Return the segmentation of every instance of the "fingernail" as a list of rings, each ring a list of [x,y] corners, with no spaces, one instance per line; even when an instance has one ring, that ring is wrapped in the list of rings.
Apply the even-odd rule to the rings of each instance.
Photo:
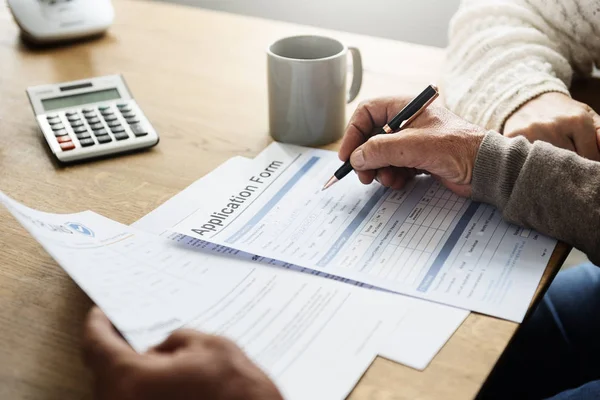
[[[357,149],[351,156],[351,164],[356,168],[360,168],[365,164],[364,155],[362,149]]]

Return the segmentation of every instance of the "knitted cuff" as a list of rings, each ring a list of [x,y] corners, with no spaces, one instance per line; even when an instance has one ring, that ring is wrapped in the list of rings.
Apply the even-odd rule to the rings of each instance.
[[[516,181],[519,176],[521,169],[527,158],[531,145],[526,139],[522,137],[511,139],[504,137],[496,132],[490,131],[486,135],[479,148],[475,163],[471,185],[472,189],[472,199],[494,205],[502,211],[509,200]]]
[[[558,92],[570,96],[569,90],[563,82],[553,77],[549,77],[540,81],[541,77],[531,82],[526,81],[514,88],[509,92],[502,96],[498,103],[492,106],[493,111],[484,118],[487,120],[485,124],[486,128],[502,133],[506,120],[523,105],[529,101],[545,93],[554,92]]]

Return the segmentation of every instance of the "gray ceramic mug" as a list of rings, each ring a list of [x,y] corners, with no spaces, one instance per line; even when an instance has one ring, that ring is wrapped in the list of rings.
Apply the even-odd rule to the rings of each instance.
[[[347,47],[337,40],[319,36],[295,36],[276,41],[267,49],[270,134],[277,141],[308,146],[320,146],[336,141],[342,137],[345,127],[345,112],[346,104],[352,101],[358,94],[362,81],[362,62],[359,50],[352,47]],[[353,76],[349,91],[347,91],[347,69],[348,51],[353,57]]]

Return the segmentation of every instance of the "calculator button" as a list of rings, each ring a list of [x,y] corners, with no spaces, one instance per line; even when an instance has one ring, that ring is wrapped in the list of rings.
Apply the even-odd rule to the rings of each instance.
[[[144,136],[148,133],[146,129],[140,124],[134,124],[130,126],[130,127],[135,135],[136,136]]]
[[[54,124],[62,122],[58,116],[53,116],[55,117],[47,117],[47,121],[51,124]]]
[[[133,111],[132,110],[131,107],[127,106],[127,107],[120,108],[120,112],[124,114],[124,113],[128,113]]]
[[[82,110],[84,114],[85,113],[91,113],[95,112],[95,109],[91,108],[86,108]]]
[[[71,127],[75,128],[81,126],[83,126],[83,122],[81,120],[78,120],[70,122],[71,126]]]
[[[100,123],[93,123],[95,124],[90,124],[91,129],[96,130],[104,128],[104,126]]]
[[[118,133],[114,133],[114,135],[115,139],[120,140],[128,139],[128,134],[124,132],[120,132]]]
[[[68,111],[65,113],[67,117],[74,116],[78,114],[77,111]]]
[[[60,117],[56,114],[49,114],[51,115],[47,115],[47,118],[48,120],[53,119],[57,119]]]
[[[113,114],[105,116],[104,115],[104,120],[108,122],[112,121],[117,120],[117,117]]]
[[[110,106],[99,106],[98,108],[101,112],[106,110],[110,109]]]
[[[96,113],[84,113],[85,118],[89,120],[90,119],[96,117]]]
[[[71,141],[66,142],[60,143],[60,146],[63,151],[66,151],[74,149],[75,147],[74,143]]]
[[[74,131],[76,134],[86,132],[89,130],[86,127],[82,126],[74,128]]]
[[[77,138],[81,140],[91,138],[91,135],[87,132],[82,133],[76,134]]]
[[[124,132],[125,130],[123,126],[119,125],[120,126],[111,127],[111,130],[113,133]]]
[[[133,125],[131,124],[136,124],[140,123],[140,120],[138,118],[134,117],[135,118],[127,118],[126,120],[128,124]]]
[[[122,113],[123,117],[126,118],[134,118],[136,116],[135,113],[131,112],[126,112]]]
[[[113,115],[114,115],[114,112],[112,110],[108,109],[108,110],[101,111],[101,114],[106,117],[106,116]]]
[[[94,130],[93,132],[95,136],[98,136],[107,135],[108,133],[105,129],[101,128],[103,129]]]
[[[121,125],[119,121],[115,120],[116,121],[112,121],[108,122],[108,126],[112,128],[113,127],[117,127]]]
[[[71,115],[73,116],[68,116],[67,119],[71,122],[77,121],[81,119],[80,118],[78,115]]]
[[[61,123],[55,123],[57,124],[52,124],[51,127],[54,131],[64,129],[64,125]]]
[[[61,130],[54,131],[55,138],[56,137],[64,136],[68,135],[67,131],[65,129],[61,129]]]
[[[63,136],[61,136],[56,138],[57,142],[61,143],[70,142],[71,142],[71,138],[67,135]]]
[[[93,118],[88,118],[87,120],[89,124],[93,124],[101,122],[100,121],[100,119],[96,117],[91,117]]]
[[[84,139],[80,139],[79,141],[81,146],[84,147],[88,147],[93,145],[96,143],[90,138],[86,138]]]
[[[121,103],[116,106],[120,109],[127,108],[128,106],[128,104],[126,103]]]
[[[108,143],[112,141],[112,140],[109,135],[103,135],[99,136],[96,136],[96,138],[100,144]]]

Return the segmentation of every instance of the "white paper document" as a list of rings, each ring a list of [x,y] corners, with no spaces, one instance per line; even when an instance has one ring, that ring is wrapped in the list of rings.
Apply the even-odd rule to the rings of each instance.
[[[217,187],[223,174],[237,179],[246,180],[246,175],[239,172],[251,170],[253,161],[242,157],[236,157],[227,161],[210,174],[197,181],[139,220],[131,225],[136,228],[180,242],[194,245],[219,254],[284,268],[344,282],[344,283],[369,288],[374,288],[366,284],[272,259],[252,254],[171,232],[171,228],[196,210],[201,206],[199,199],[206,199],[206,187]],[[426,301],[419,300],[414,302],[388,341],[382,344],[379,354],[384,357],[420,370],[424,369],[470,313],[466,310]]]
[[[370,290],[284,269],[218,255],[194,248],[194,244],[180,244],[128,227],[89,211],[75,214],[50,214],[30,209],[10,199],[0,192],[0,201],[107,315],[138,352],[160,342],[174,329],[186,327],[229,337],[241,346],[251,358],[271,376],[287,399],[340,399],[346,396],[371,362],[381,346],[415,303],[415,299],[375,290]]]
[[[352,174],[324,192],[321,186],[341,164],[334,152],[274,143],[254,159],[246,174],[214,173],[210,180],[198,182],[198,188],[208,194],[197,205],[196,211],[182,219],[171,229],[175,232],[221,245],[405,294],[521,322],[557,241],[540,234],[505,222],[496,208],[457,197],[430,177],[420,176],[410,182],[404,190],[394,191],[375,183],[362,186]]]

